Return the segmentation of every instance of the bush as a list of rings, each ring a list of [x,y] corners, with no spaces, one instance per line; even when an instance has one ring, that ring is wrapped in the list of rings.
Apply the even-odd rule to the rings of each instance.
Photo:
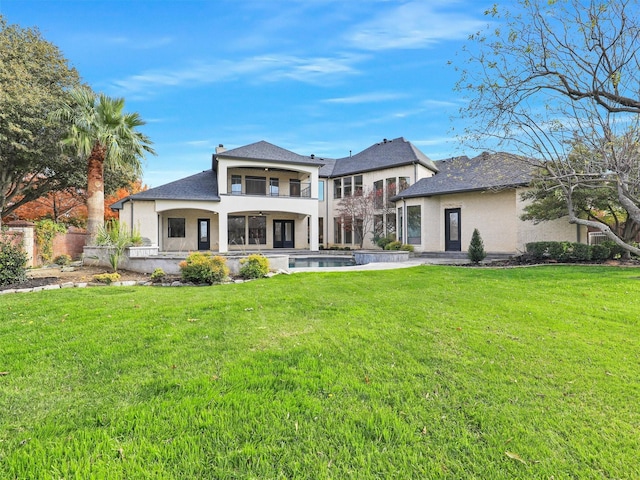
[[[603,244],[597,244],[591,246],[591,256],[592,260],[597,261],[604,261],[610,258],[611,253],[611,249],[607,245]]]
[[[402,243],[399,241],[392,241],[387,244],[384,249],[387,250],[400,250]]]
[[[23,251],[22,244],[13,245],[10,237],[3,233],[0,233],[0,285],[7,285],[26,281],[26,265],[28,258],[26,252]]]
[[[188,255],[187,259],[179,263],[181,271],[182,279],[188,282],[192,282],[198,284],[208,284],[219,283],[228,276],[229,270],[226,264],[226,259],[220,256],[214,256],[209,253],[195,252]]]
[[[611,240],[607,240],[599,244],[605,246],[610,250],[609,259],[616,259],[620,258],[625,254],[625,250],[617,244]]]
[[[380,248],[385,249],[388,244],[394,241],[395,241],[395,234],[388,234],[385,236],[381,236],[377,234],[376,234],[373,239],[375,244],[380,247]]]
[[[578,243],[571,243],[571,259],[576,262],[586,262],[592,260],[592,247],[586,244]]]
[[[117,271],[122,257],[126,248],[130,246],[139,245],[142,243],[142,238],[137,230],[129,231],[126,225],[122,224],[117,219],[113,219],[106,222],[104,226],[100,226],[95,239],[96,245],[109,247],[112,251],[109,255],[109,261],[115,273]]]
[[[569,242],[548,242],[548,254],[552,260],[561,261],[565,261],[569,260]]]
[[[410,244],[402,244],[400,248],[402,251],[414,252],[414,246]]]
[[[56,265],[65,266],[70,264],[71,262],[71,257],[65,253],[54,258],[54,260],[53,260]]]
[[[548,256],[547,250],[550,242],[540,241],[542,242],[531,242],[526,244],[526,252],[533,257],[534,260],[542,260]]]
[[[261,255],[257,254],[253,254],[245,258],[240,260],[240,265],[239,273],[242,278],[251,279],[261,278],[267,275],[269,271],[269,259]]]
[[[97,274],[93,276],[93,278],[96,282],[103,283],[107,284],[108,285],[119,280],[121,277],[119,273],[115,272],[111,273],[109,273]]]
[[[476,264],[478,264],[486,258],[486,253],[484,249],[484,245],[478,229],[476,228],[473,232],[467,255],[470,261]]]
[[[155,268],[153,272],[150,277],[153,283],[160,283],[164,278],[166,275],[162,268]]]

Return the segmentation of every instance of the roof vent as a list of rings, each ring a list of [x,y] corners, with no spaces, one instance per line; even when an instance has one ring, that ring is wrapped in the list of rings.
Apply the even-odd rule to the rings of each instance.
[[[311,159],[315,159],[315,155],[313,154],[311,154],[310,157]]]
[[[384,142],[386,144],[388,141],[385,137],[383,140],[383,144]]]

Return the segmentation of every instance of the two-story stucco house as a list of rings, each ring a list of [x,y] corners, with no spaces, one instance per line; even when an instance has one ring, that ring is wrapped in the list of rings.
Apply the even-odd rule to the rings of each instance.
[[[326,159],[301,155],[263,141],[230,150],[218,147],[212,158],[211,169],[125,198],[111,207],[120,211],[120,220],[137,229],[162,251],[212,250],[222,253],[235,250],[293,249],[314,251],[334,245],[357,248],[361,240],[341,218],[339,206],[344,197],[373,191],[372,230],[364,235],[364,248],[373,248],[373,231],[380,235],[395,235],[401,242],[412,244],[416,251],[465,251],[473,230],[479,228],[488,252],[515,253],[523,250],[525,243],[538,240],[584,241],[586,234],[564,220],[536,225],[519,219],[523,206],[519,193],[526,188],[531,178],[529,170],[515,156],[506,154],[484,155],[471,159],[464,157],[434,162],[414,145],[402,138],[381,141],[354,155],[338,159]]]

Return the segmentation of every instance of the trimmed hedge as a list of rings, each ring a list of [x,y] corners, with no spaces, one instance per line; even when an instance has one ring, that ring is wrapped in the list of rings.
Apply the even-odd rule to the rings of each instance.
[[[566,263],[575,263],[593,261],[604,261],[613,257],[615,253],[609,246],[605,244],[595,245],[591,246],[586,244],[573,242],[564,242],[544,241],[542,242],[532,242],[526,244],[526,254],[536,261],[551,260]]]

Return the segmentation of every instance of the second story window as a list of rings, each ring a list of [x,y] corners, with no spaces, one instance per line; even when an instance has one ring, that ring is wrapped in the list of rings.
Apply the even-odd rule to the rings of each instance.
[[[351,196],[352,192],[352,177],[345,177],[343,180],[343,193],[344,197],[348,197]]]
[[[322,180],[321,179],[318,183],[318,200],[320,201],[324,201],[324,190],[325,182]]]
[[[231,191],[232,195],[238,195],[242,194],[242,177],[239,175],[232,175],[231,178]]]
[[[342,198],[342,180],[340,179],[335,179],[334,182],[334,198],[337,199]]]
[[[293,197],[300,197],[301,193],[301,183],[299,179],[291,179],[289,180],[290,190],[290,196]]]
[[[410,185],[410,177],[399,177],[399,192],[401,192],[407,189]]]
[[[272,196],[279,196],[279,179],[277,178],[270,178],[269,194]]]
[[[383,182],[384,181],[381,180],[374,182],[374,195],[375,193],[374,207],[377,209],[382,209],[383,207],[384,197]]]
[[[363,191],[363,177],[362,175],[358,175],[353,177],[354,181],[354,195],[362,195]]]
[[[245,176],[246,190],[246,194],[251,195],[265,195],[266,189],[266,179],[267,178],[263,177]]]

